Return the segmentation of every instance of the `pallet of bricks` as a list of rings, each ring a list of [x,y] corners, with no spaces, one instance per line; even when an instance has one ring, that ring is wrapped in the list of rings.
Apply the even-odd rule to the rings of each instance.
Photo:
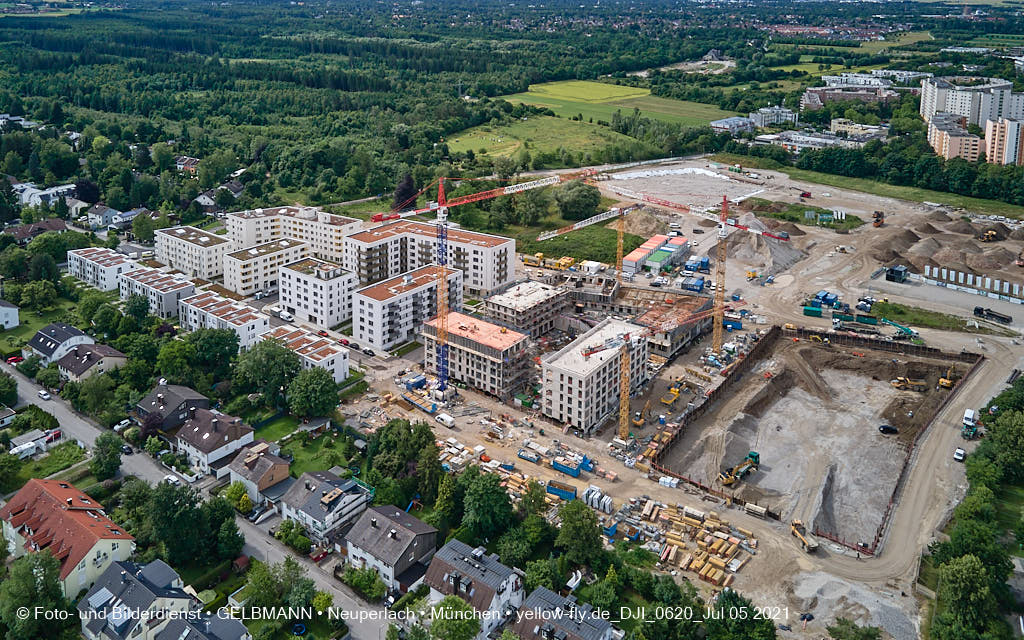
[[[751,531],[732,527],[714,512],[707,513],[688,507],[681,507],[677,505],[652,509],[649,517],[666,532],[660,558],[663,564],[695,573],[699,578],[716,586],[731,586],[737,574],[756,552],[757,542]]]
[[[658,451],[667,446],[682,426],[677,423],[670,423],[660,427],[647,445],[645,450],[637,459],[637,465],[646,464],[655,459]]]

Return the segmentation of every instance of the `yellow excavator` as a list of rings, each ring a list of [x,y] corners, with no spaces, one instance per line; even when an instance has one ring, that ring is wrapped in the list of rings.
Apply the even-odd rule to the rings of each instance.
[[[983,232],[978,238],[981,242],[991,242],[999,240],[997,232],[993,229],[990,229]]]
[[[952,388],[956,381],[955,374],[955,368],[951,365],[948,369],[944,376],[939,379],[938,383],[940,387],[947,388]]]
[[[808,553],[814,552],[818,547],[818,543],[811,535],[807,533],[804,523],[800,520],[793,520],[791,523],[791,533],[800,543],[803,550]]]
[[[632,422],[633,426],[638,428],[643,426],[645,424],[650,404],[650,399],[648,399],[644,406],[642,410],[635,412]]]
[[[757,469],[759,465],[759,453],[755,451],[750,451],[742,462],[731,468],[721,471],[718,478],[721,484],[725,486],[730,486],[742,479],[751,471]]]
[[[922,379],[913,379],[901,376],[890,381],[890,384],[897,389],[917,391],[927,391],[928,385],[926,381]]]

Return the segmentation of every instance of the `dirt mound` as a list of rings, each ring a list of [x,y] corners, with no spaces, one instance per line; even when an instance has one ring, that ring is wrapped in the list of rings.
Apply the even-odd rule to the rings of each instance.
[[[1024,240],[1024,227],[1016,229],[1009,234],[1009,239],[1016,240]]]
[[[791,243],[778,241],[743,231],[738,230],[731,232],[727,240],[727,251],[729,257],[756,267],[760,267],[772,274],[776,274],[787,269],[806,257],[806,253],[794,247]],[[740,217],[739,224],[758,230],[765,230],[765,225],[752,214],[748,213]]]
[[[933,260],[942,264],[957,263],[961,263],[965,261],[965,252],[950,246],[947,246],[934,253],[931,257]]]
[[[791,236],[802,236],[806,235],[806,232],[796,225],[790,222],[785,222],[777,228],[778,231],[782,231],[787,233]]]
[[[717,223],[711,220],[705,219],[701,219],[698,223],[699,226],[709,228],[717,226]]]
[[[999,240],[1005,240],[1012,233],[1011,229],[1002,223],[996,221],[996,223],[983,226],[982,228],[982,232],[991,230],[996,232],[996,235]]]
[[[942,245],[934,238],[927,238],[918,242],[910,248],[907,252],[908,255],[929,257],[941,249]]]
[[[898,232],[888,240],[888,244],[897,251],[902,251],[908,249],[919,241],[920,237],[911,231],[905,229]]]
[[[948,242],[948,245],[966,253],[979,254],[984,252],[984,250],[977,242],[972,239],[958,238]]]
[[[963,234],[975,235],[975,229],[969,222],[962,220],[958,220],[950,224],[944,226],[944,229],[949,232]]]
[[[637,235],[643,238],[649,238],[655,235],[667,233],[668,228],[668,224],[662,221],[652,214],[643,210],[639,210],[626,215],[624,229],[625,233]],[[610,229],[617,230],[618,226],[618,220],[614,219],[605,226]]]
[[[928,215],[927,219],[934,222],[944,222],[952,220],[950,216],[940,211],[935,211]]]
[[[904,260],[900,253],[887,246],[877,248],[870,253],[871,257],[886,266],[888,266],[892,263],[904,262]]]
[[[1015,260],[1016,255],[1006,249],[1000,248],[995,248],[980,254],[970,255],[966,256],[966,264],[973,269],[980,271],[989,271],[1001,269]]]
[[[931,235],[941,233],[941,231],[929,223],[928,222],[924,222],[913,228],[917,233],[925,235]]]

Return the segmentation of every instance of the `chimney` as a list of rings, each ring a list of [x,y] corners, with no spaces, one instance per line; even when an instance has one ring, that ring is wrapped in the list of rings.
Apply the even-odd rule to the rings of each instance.
[[[308,490],[306,491],[311,490],[311,484],[308,479],[305,482],[305,489]]]
[[[218,422],[219,422],[217,418],[213,418],[211,421],[211,426],[213,431],[216,432],[218,429]]]
[[[77,357],[79,353],[79,348],[78,346],[74,346],[73,349],[73,355]]]
[[[73,502],[73,498],[69,497],[65,499],[68,506],[72,506]]]
[[[377,526],[377,519],[375,518],[371,518],[370,525],[371,523],[371,527],[376,528]]]
[[[165,404],[164,399],[164,394],[160,393],[157,394],[157,399],[160,406],[162,406]]]
[[[195,415],[196,407],[192,406],[193,407],[189,407],[189,419],[194,418]]]
[[[126,582],[127,574],[127,572],[123,570],[120,573],[122,582]]]
[[[389,530],[389,534],[388,534],[390,538],[396,538],[397,532],[396,530],[392,528],[392,529]]]

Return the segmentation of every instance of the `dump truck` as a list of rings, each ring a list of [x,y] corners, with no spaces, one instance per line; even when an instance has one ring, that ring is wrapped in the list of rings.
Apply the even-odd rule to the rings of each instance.
[[[991,309],[978,306],[975,306],[973,312],[974,316],[996,321],[1005,324],[1010,324],[1013,320],[1012,316],[997,312]]]
[[[793,520],[791,523],[791,533],[799,542],[804,552],[813,553],[818,547],[818,543],[806,530],[804,523],[800,520]]]
[[[897,389],[917,391],[922,392],[927,390],[928,385],[925,379],[913,379],[900,376],[890,381],[890,384]]]
[[[731,468],[721,471],[719,475],[719,481],[725,486],[730,486],[742,479],[753,470],[757,470],[759,463],[759,453],[755,451],[750,451],[743,461]]]

